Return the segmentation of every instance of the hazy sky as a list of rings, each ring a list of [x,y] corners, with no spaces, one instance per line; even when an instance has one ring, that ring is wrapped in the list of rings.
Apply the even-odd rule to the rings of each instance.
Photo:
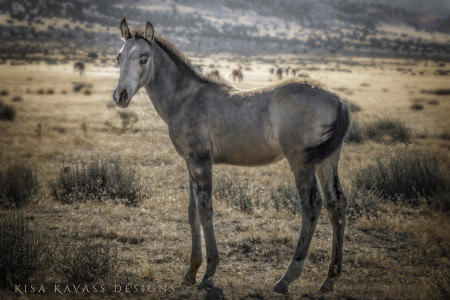
[[[390,4],[394,6],[398,6],[408,8],[417,11],[421,11],[429,13],[444,14],[450,14],[450,0],[352,0],[352,2],[360,2],[377,3]]]

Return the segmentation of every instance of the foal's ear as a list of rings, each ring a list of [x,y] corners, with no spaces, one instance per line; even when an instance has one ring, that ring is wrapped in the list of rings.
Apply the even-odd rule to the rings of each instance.
[[[144,32],[144,38],[148,41],[153,41],[154,37],[154,29],[153,25],[149,22],[148,21]]]
[[[121,35],[124,40],[127,40],[130,36],[130,32],[128,26],[126,22],[126,21],[125,17],[121,22],[120,25]]]

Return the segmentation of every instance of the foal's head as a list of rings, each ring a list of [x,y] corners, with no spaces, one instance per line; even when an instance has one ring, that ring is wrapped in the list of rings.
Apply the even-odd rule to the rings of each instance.
[[[113,94],[113,98],[117,106],[124,108],[128,106],[133,96],[141,87],[146,85],[152,78],[154,73],[154,53],[151,45],[154,41],[154,30],[152,24],[148,22],[143,33],[131,33],[125,19],[123,19],[120,25],[121,34],[125,42],[124,46],[122,47],[117,56],[117,60],[120,66],[120,74],[117,86]]]

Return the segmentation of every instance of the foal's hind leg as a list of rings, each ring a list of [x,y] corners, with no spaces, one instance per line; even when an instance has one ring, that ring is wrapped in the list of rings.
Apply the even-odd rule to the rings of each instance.
[[[333,290],[334,284],[341,273],[342,267],[342,260],[343,244],[345,224],[346,204],[346,199],[341,187],[338,175],[338,168],[339,152],[338,152],[318,166],[317,170],[317,174],[319,178],[326,202],[327,213],[333,228],[332,256],[327,277],[320,289],[323,292],[328,292]]]
[[[276,292],[283,293],[287,293],[289,284],[294,280],[300,276],[310,244],[318,219],[321,209],[322,203],[315,175],[315,166],[311,165],[301,166],[303,165],[296,166],[291,163],[291,168],[294,173],[297,187],[301,201],[302,217],[302,227],[300,237],[295,251],[287,270],[281,279],[277,283],[273,290]]]

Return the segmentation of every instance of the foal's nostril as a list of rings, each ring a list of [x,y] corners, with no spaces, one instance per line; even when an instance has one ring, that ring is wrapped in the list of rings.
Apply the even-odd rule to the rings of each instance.
[[[127,95],[128,97],[127,92],[127,90],[125,89],[120,93],[119,98],[119,102],[126,100],[127,100]]]

